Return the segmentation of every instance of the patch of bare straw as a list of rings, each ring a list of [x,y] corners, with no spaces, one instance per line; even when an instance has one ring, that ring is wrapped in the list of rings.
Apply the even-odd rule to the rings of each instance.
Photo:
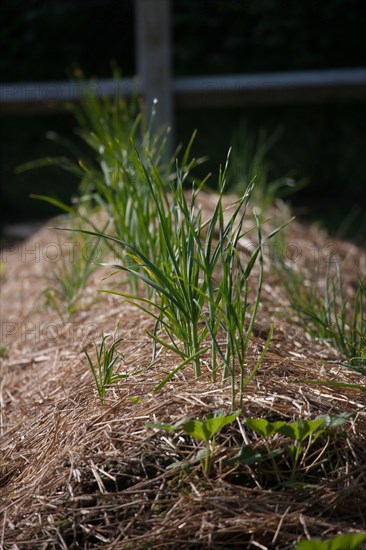
[[[159,355],[154,365],[150,366],[151,351],[144,330],[150,323],[132,307],[111,296],[103,296],[103,300],[76,314],[75,323],[91,329],[80,337],[72,337],[66,328],[54,327],[55,339],[41,330],[38,340],[28,337],[23,341],[16,335],[10,339],[7,357],[1,361],[0,402],[1,407],[0,446],[0,546],[5,549],[48,548],[206,548],[244,548],[281,549],[290,548],[301,538],[331,535],[356,529],[365,529],[366,445],[365,392],[304,385],[298,381],[307,378],[353,382],[357,375],[324,362],[332,356],[332,350],[311,342],[307,336],[287,325],[285,319],[279,321],[264,364],[248,388],[240,421],[224,430],[217,439],[214,470],[209,478],[204,477],[198,463],[192,466],[190,474],[179,468],[167,469],[169,465],[198,449],[193,440],[179,432],[172,436],[145,428],[145,421],[173,422],[188,416],[199,418],[206,412],[229,407],[231,390],[211,383],[208,357],[203,376],[195,381],[191,369],[184,370],[160,392],[154,394],[153,387],[175,367],[176,357]],[[254,468],[237,470],[226,462],[235,456],[242,445],[254,441],[243,425],[244,418],[261,416],[271,419],[313,418],[319,414],[337,415],[343,412],[354,412],[344,434],[331,451],[335,471],[327,472],[323,462],[319,463],[318,482],[277,490]],[[144,371],[137,377],[132,376],[109,389],[106,405],[100,406],[82,350],[101,330],[112,330],[119,319],[124,338],[125,372]],[[24,287],[22,304],[11,302],[3,311],[4,319],[23,318],[25,310],[29,322],[54,320],[50,312],[39,312],[33,305],[36,284]],[[250,351],[254,359],[263,348],[268,327],[278,306],[272,298],[280,289],[269,288]],[[13,274],[3,285],[3,295],[9,300],[22,278],[36,278],[48,264],[18,266],[15,259],[8,272]],[[311,230],[302,229],[302,238],[308,247],[311,243]],[[101,284],[95,279],[91,288],[98,288]],[[341,250],[347,249],[343,243],[337,243]]]

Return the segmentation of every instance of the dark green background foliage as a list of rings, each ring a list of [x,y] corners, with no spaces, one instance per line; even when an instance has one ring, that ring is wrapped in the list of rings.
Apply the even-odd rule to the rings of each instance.
[[[0,47],[1,51],[0,68],[2,81],[30,81],[60,79],[65,79],[76,63],[89,75],[95,75],[99,77],[110,77],[110,61],[116,58],[126,74],[134,74],[133,35],[133,5],[131,1],[71,0],[6,0],[1,14]]]
[[[327,0],[323,2],[307,2],[272,0],[243,1],[235,0],[173,0],[174,72],[176,76],[353,67],[364,66],[366,57],[364,2],[360,0]],[[208,155],[211,159],[207,170],[214,170],[225,157],[233,133],[239,126],[239,120],[246,120],[253,136],[263,127],[270,134],[280,127],[281,137],[269,154],[270,176],[275,178],[293,171],[300,177],[305,176],[310,184],[292,199],[293,203],[324,218],[335,229],[354,205],[361,207],[366,203],[366,156],[363,151],[366,122],[366,98],[355,102],[341,101],[318,104],[258,107],[242,109],[208,109],[177,112],[176,134],[179,141],[186,140],[195,127],[199,132],[194,153]],[[2,82],[66,79],[77,65],[89,76],[111,77],[111,61],[117,61],[124,75],[131,76],[135,73],[133,0],[38,0],[8,0],[3,4],[0,31],[1,67]],[[13,173],[17,165],[43,156],[66,153],[43,137],[49,129],[77,140],[73,133],[75,124],[69,115],[37,116],[24,116],[3,115],[1,119],[0,135],[1,191],[0,204],[2,219],[35,218],[50,214],[45,206],[28,198],[29,193],[48,193],[66,200],[77,188],[77,180],[58,169],[41,169],[19,175]]]

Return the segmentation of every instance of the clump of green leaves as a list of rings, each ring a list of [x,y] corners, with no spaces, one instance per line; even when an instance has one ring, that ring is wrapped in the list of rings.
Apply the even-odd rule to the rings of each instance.
[[[233,212],[228,220],[224,219],[223,197],[227,164],[224,171],[220,172],[218,200],[212,217],[204,223],[201,209],[196,206],[200,189],[193,189],[189,200],[182,187],[188,173],[177,166],[177,180],[171,185],[169,198],[157,170],[143,166],[146,182],[156,207],[158,224],[155,228],[160,254],[150,258],[134,244],[123,241],[109,235],[97,233],[97,236],[118,244],[130,259],[128,263],[107,265],[117,270],[127,272],[145,284],[153,293],[153,297],[143,298],[139,295],[116,291],[107,291],[124,297],[155,320],[154,330],[149,333],[155,343],[178,354],[183,361],[155,388],[160,389],[187,363],[193,363],[196,377],[201,375],[200,356],[211,347],[212,353],[212,376],[215,381],[217,369],[223,367],[225,381],[230,375],[232,390],[232,406],[241,405],[245,388],[261,364],[267,350],[271,334],[262,354],[254,368],[247,372],[246,355],[260,300],[263,275],[262,249],[265,241],[273,237],[285,224],[271,232],[266,238],[262,237],[259,221],[256,217],[258,244],[246,263],[240,253],[240,239],[248,232],[242,228],[251,193],[252,187],[233,205]],[[260,261],[259,281],[253,305],[248,303],[248,281],[258,257]],[[226,338],[226,348],[219,344],[218,333],[224,331]],[[211,337],[211,345],[205,345],[207,334]]]
[[[179,421],[174,424],[167,424],[148,422],[145,424],[151,428],[164,430],[169,434],[173,434],[177,429],[181,429],[188,435],[197,440],[205,443],[205,449],[200,451],[192,458],[188,461],[175,462],[171,467],[175,467],[179,466],[184,467],[197,461],[201,461],[202,470],[206,476],[211,470],[215,447],[216,437],[222,428],[234,422],[241,412],[239,411],[227,415],[221,409],[211,413],[207,413],[202,420],[198,420],[184,419]]]
[[[185,175],[180,169],[177,184],[170,187],[171,193],[170,204],[163,184],[155,169],[151,175],[145,168],[145,177],[158,213],[158,229],[160,244],[160,255],[150,259],[137,246],[119,240],[120,246],[125,248],[131,260],[128,264],[110,266],[129,273],[144,282],[154,292],[155,298],[143,300],[137,295],[121,294],[155,319],[155,327],[151,335],[155,342],[173,351],[182,357],[182,365],[171,374],[176,374],[183,364],[190,361],[194,363],[196,377],[201,374],[199,357],[203,351],[202,345],[208,330],[202,319],[201,312],[208,304],[211,318],[220,310],[221,295],[213,289],[215,268],[221,257],[220,251],[229,242],[233,225],[241,207],[244,207],[238,223],[242,222],[250,194],[245,195],[236,207],[228,225],[222,228],[222,238],[215,247],[213,243],[218,215],[223,219],[222,192],[220,194],[215,212],[211,220],[203,224],[201,211],[195,207],[199,190],[192,191],[191,199],[187,199],[183,189]],[[204,227],[208,226],[205,242],[202,238]],[[165,334],[165,338],[159,335],[159,329]]]
[[[120,379],[124,379],[128,376],[125,374],[114,374],[114,370],[117,362],[123,361],[123,354],[115,348],[122,341],[124,337],[116,338],[116,331],[112,334],[104,334],[99,345],[94,341],[95,358],[94,362],[91,358],[86,348],[83,350],[87,358],[94,380],[97,391],[101,404],[104,404],[106,397],[107,388]]]

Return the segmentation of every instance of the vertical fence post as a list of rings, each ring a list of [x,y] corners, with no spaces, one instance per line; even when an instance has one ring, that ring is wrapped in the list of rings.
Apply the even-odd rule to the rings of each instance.
[[[171,150],[173,139],[173,106],[171,64],[171,35],[170,0],[135,0],[136,53],[137,57],[137,70],[140,81],[148,116],[157,98],[156,125],[171,126],[169,146]]]

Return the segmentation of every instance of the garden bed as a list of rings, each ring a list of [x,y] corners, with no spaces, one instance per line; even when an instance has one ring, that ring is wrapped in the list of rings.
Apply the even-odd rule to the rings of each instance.
[[[218,433],[207,470],[194,456],[206,446],[180,428],[171,433],[146,426],[147,422],[172,424],[185,418],[200,419],[216,410],[231,411],[231,382],[212,382],[209,351],[201,357],[201,376],[196,379],[189,363],[156,392],[155,387],[181,362],[174,353],[162,350],[151,365],[151,342],[145,331],[154,329],[150,318],[120,296],[96,293],[97,288],[110,288],[116,277],[102,281],[108,270],[101,268],[92,274],[75,311],[62,320],[43,298],[48,276],[66,247],[68,235],[45,228],[11,251],[4,251],[1,286],[2,346],[0,393],[0,479],[2,526],[0,530],[0,544],[4,549],[27,548],[214,548],[290,549],[303,539],[366,531],[366,404],[364,374],[336,363],[345,363],[343,355],[328,343],[314,340],[297,322],[269,253],[264,255],[264,279],[261,302],[246,357],[247,366],[255,363],[265,346],[273,323],[273,336],[262,364],[246,387],[239,417]],[[323,273],[328,255],[341,262],[345,296],[354,297],[357,272],[365,272],[366,251],[347,242],[332,240],[315,226],[306,227],[295,221],[285,228],[287,245],[281,251],[285,260],[309,273],[309,282],[317,269]],[[304,440],[301,459],[294,474],[290,470],[289,439],[279,433],[266,440],[248,426],[247,419],[263,418],[273,423],[315,420],[320,414],[341,420],[338,427],[329,427],[317,438]],[[92,337],[98,340],[102,333],[112,333],[118,324],[118,333],[124,340],[118,347],[125,357],[117,371],[129,374],[106,389],[105,401],[101,404],[83,348],[93,356]],[[204,194],[201,200],[206,217],[212,215],[217,196]],[[239,459],[243,448],[261,453],[264,458],[256,460]],[[264,448],[267,441],[280,474]],[[324,381],[320,387],[305,381]]]

